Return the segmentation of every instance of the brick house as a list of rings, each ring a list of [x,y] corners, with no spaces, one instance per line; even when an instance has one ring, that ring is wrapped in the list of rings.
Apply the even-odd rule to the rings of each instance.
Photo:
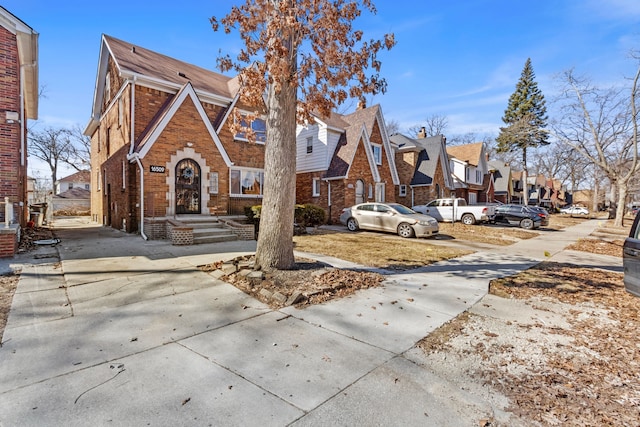
[[[241,88],[237,77],[231,78],[166,56],[107,35],[102,35],[91,119],[84,132],[91,137],[91,212],[94,220],[128,232],[140,232],[144,237],[157,238],[151,231],[157,228],[151,225],[181,215],[207,216],[212,215],[243,214],[245,205],[261,204],[266,134],[265,120],[257,119],[248,124],[255,131],[256,141],[250,143],[244,134],[232,134],[228,125],[236,110],[243,115],[264,112],[244,105],[240,99]],[[143,232],[146,224],[148,233]]]
[[[0,257],[12,257],[17,251],[20,227],[25,226],[28,219],[27,137],[27,119],[36,120],[38,116],[38,33],[0,5],[0,71],[2,76],[0,83],[0,225]]]
[[[511,168],[509,164],[498,160],[488,161],[489,167],[493,174],[494,190],[494,198],[490,201],[495,201],[506,204],[512,203],[514,199],[514,181]]]
[[[447,146],[447,153],[449,157],[452,174],[456,190],[456,197],[462,197],[470,204],[475,204],[481,202],[487,202],[493,200],[493,180],[490,174],[484,142],[468,144],[454,146]]]
[[[454,183],[449,166],[449,162],[446,150],[446,141],[443,135],[425,137],[423,132],[415,139],[399,134],[394,134],[390,138],[396,148],[395,160],[400,182],[397,193],[397,201],[409,207],[426,203],[437,198],[450,197],[455,191]]]
[[[395,201],[395,188],[399,183],[394,156],[394,150],[387,134],[384,120],[380,104],[367,108],[360,108],[351,114],[343,115],[334,113],[328,118],[315,117],[314,122],[305,126],[297,126],[297,156],[296,199],[297,203],[311,203],[326,209],[329,223],[338,222],[342,208],[366,201]]]

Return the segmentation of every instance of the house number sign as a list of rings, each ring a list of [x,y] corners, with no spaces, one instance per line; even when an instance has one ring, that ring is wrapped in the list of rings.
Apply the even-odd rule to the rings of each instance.
[[[154,165],[150,165],[150,172],[153,173],[165,173],[165,167],[163,166]]]

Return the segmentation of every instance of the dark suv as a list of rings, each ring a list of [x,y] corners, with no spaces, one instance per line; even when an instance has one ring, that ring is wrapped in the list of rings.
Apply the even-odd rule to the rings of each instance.
[[[624,275],[624,283],[627,291],[635,295],[640,297],[640,215],[636,215],[628,238],[625,240],[623,253]]]
[[[522,205],[505,204],[496,207],[495,222],[518,226],[525,229],[533,229],[548,225],[549,223],[548,213],[543,209],[539,209],[536,207],[530,207]]]

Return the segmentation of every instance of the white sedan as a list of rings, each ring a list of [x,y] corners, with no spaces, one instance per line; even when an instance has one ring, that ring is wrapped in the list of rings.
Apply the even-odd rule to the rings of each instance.
[[[433,217],[418,213],[403,205],[395,203],[384,203],[370,202],[355,205],[349,208],[344,208],[340,216],[340,222],[345,225],[351,231],[362,229],[391,232],[396,233],[402,237],[427,237],[435,235],[439,232],[439,226],[437,222]]]
[[[586,208],[577,206],[571,206],[560,209],[560,213],[562,214],[575,215],[587,215],[590,213],[589,212]]]

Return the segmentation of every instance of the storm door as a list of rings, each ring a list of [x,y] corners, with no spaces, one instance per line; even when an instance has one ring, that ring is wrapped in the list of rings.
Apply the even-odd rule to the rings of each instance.
[[[176,214],[201,214],[201,172],[198,163],[191,159],[184,159],[177,164],[175,173],[176,183],[175,187],[176,195]]]

